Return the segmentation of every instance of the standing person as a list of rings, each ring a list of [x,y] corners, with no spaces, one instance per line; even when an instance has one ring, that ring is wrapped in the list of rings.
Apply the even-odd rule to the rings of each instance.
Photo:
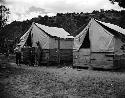
[[[21,49],[20,45],[17,45],[16,50],[15,48],[16,58],[16,63],[19,67],[20,66],[21,58]]]
[[[37,56],[38,66],[42,65],[41,64],[41,55],[42,57],[41,53],[42,55],[42,50],[40,46],[40,43],[39,42],[35,43],[37,44],[37,51],[36,52]]]
[[[30,56],[29,60],[30,58],[30,65],[33,66],[34,66],[34,61],[35,59],[33,51],[33,48],[31,48],[29,56]]]

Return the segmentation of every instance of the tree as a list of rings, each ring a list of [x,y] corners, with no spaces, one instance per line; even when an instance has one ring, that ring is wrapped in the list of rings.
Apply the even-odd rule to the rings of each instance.
[[[9,9],[5,6],[4,5],[0,5],[0,30],[5,26],[8,19],[10,13]]]
[[[6,6],[3,5],[0,5],[0,31],[1,31],[0,34],[0,35],[3,29],[3,28],[6,25],[6,23],[9,17],[10,12],[9,9]],[[0,44],[0,46],[2,46],[2,47],[0,47],[1,49],[3,49],[4,51],[8,49],[8,47],[5,47],[8,46],[6,38],[3,38],[3,36],[0,36],[0,40],[2,40]],[[4,39],[3,41],[2,39]],[[5,39],[6,41],[4,41]],[[5,45],[6,45],[6,46]],[[1,51],[2,51],[2,50]]]
[[[77,28],[76,24],[76,20],[74,18],[72,14],[71,16],[67,17],[69,16],[65,16],[65,19],[62,25],[63,28],[72,35],[74,35],[75,31]]]
[[[117,2],[118,4],[118,5],[124,8],[125,8],[125,0],[108,0],[112,2],[111,3],[115,4],[113,3]]]

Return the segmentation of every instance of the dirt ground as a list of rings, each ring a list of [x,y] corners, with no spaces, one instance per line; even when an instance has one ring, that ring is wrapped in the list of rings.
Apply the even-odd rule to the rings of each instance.
[[[24,65],[18,66],[16,66],[16,64],[12,62],[8,62],[6,67],[1,68],[0,71],[0,98],[125,98],[125,73],[123,72],[116,72],[92,70],[82,69],[78,69],[70,67],[61,67],[59,68],[55,66],[47,67],[43,66],[37,67],[39,66],[32,67]]]

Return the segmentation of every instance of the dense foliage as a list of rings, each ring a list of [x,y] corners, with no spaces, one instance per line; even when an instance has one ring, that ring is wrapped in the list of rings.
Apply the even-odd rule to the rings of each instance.
[[[118,4],[118,5],[124,8],[125,8],[125,1],[123,0],[109,0],[114,4],[116,1]]]
[[[9,9],[5,6],[4,5],[0,5],[0,29],[6,25],[7,20],[10,13]]]

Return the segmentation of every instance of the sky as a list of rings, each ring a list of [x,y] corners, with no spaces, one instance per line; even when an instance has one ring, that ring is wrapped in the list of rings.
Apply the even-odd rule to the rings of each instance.
[[[94,10],[98,10],[102,9],[107,10],[113,9],[115,10],[119,10],[121,9],[116,2],[113,6],[109,0],[0,0],[0,3],[3,4],[9,8],[11,13],[9,18],[9,22],[16,21],[14,20],[20,21],[33,18],[33,17],[37,17],[38,15],[45,16],[43,15],[53,16],[57,14],[55,13],[61,13],[74,12],[78,13],[83,12],[92,12]]]

